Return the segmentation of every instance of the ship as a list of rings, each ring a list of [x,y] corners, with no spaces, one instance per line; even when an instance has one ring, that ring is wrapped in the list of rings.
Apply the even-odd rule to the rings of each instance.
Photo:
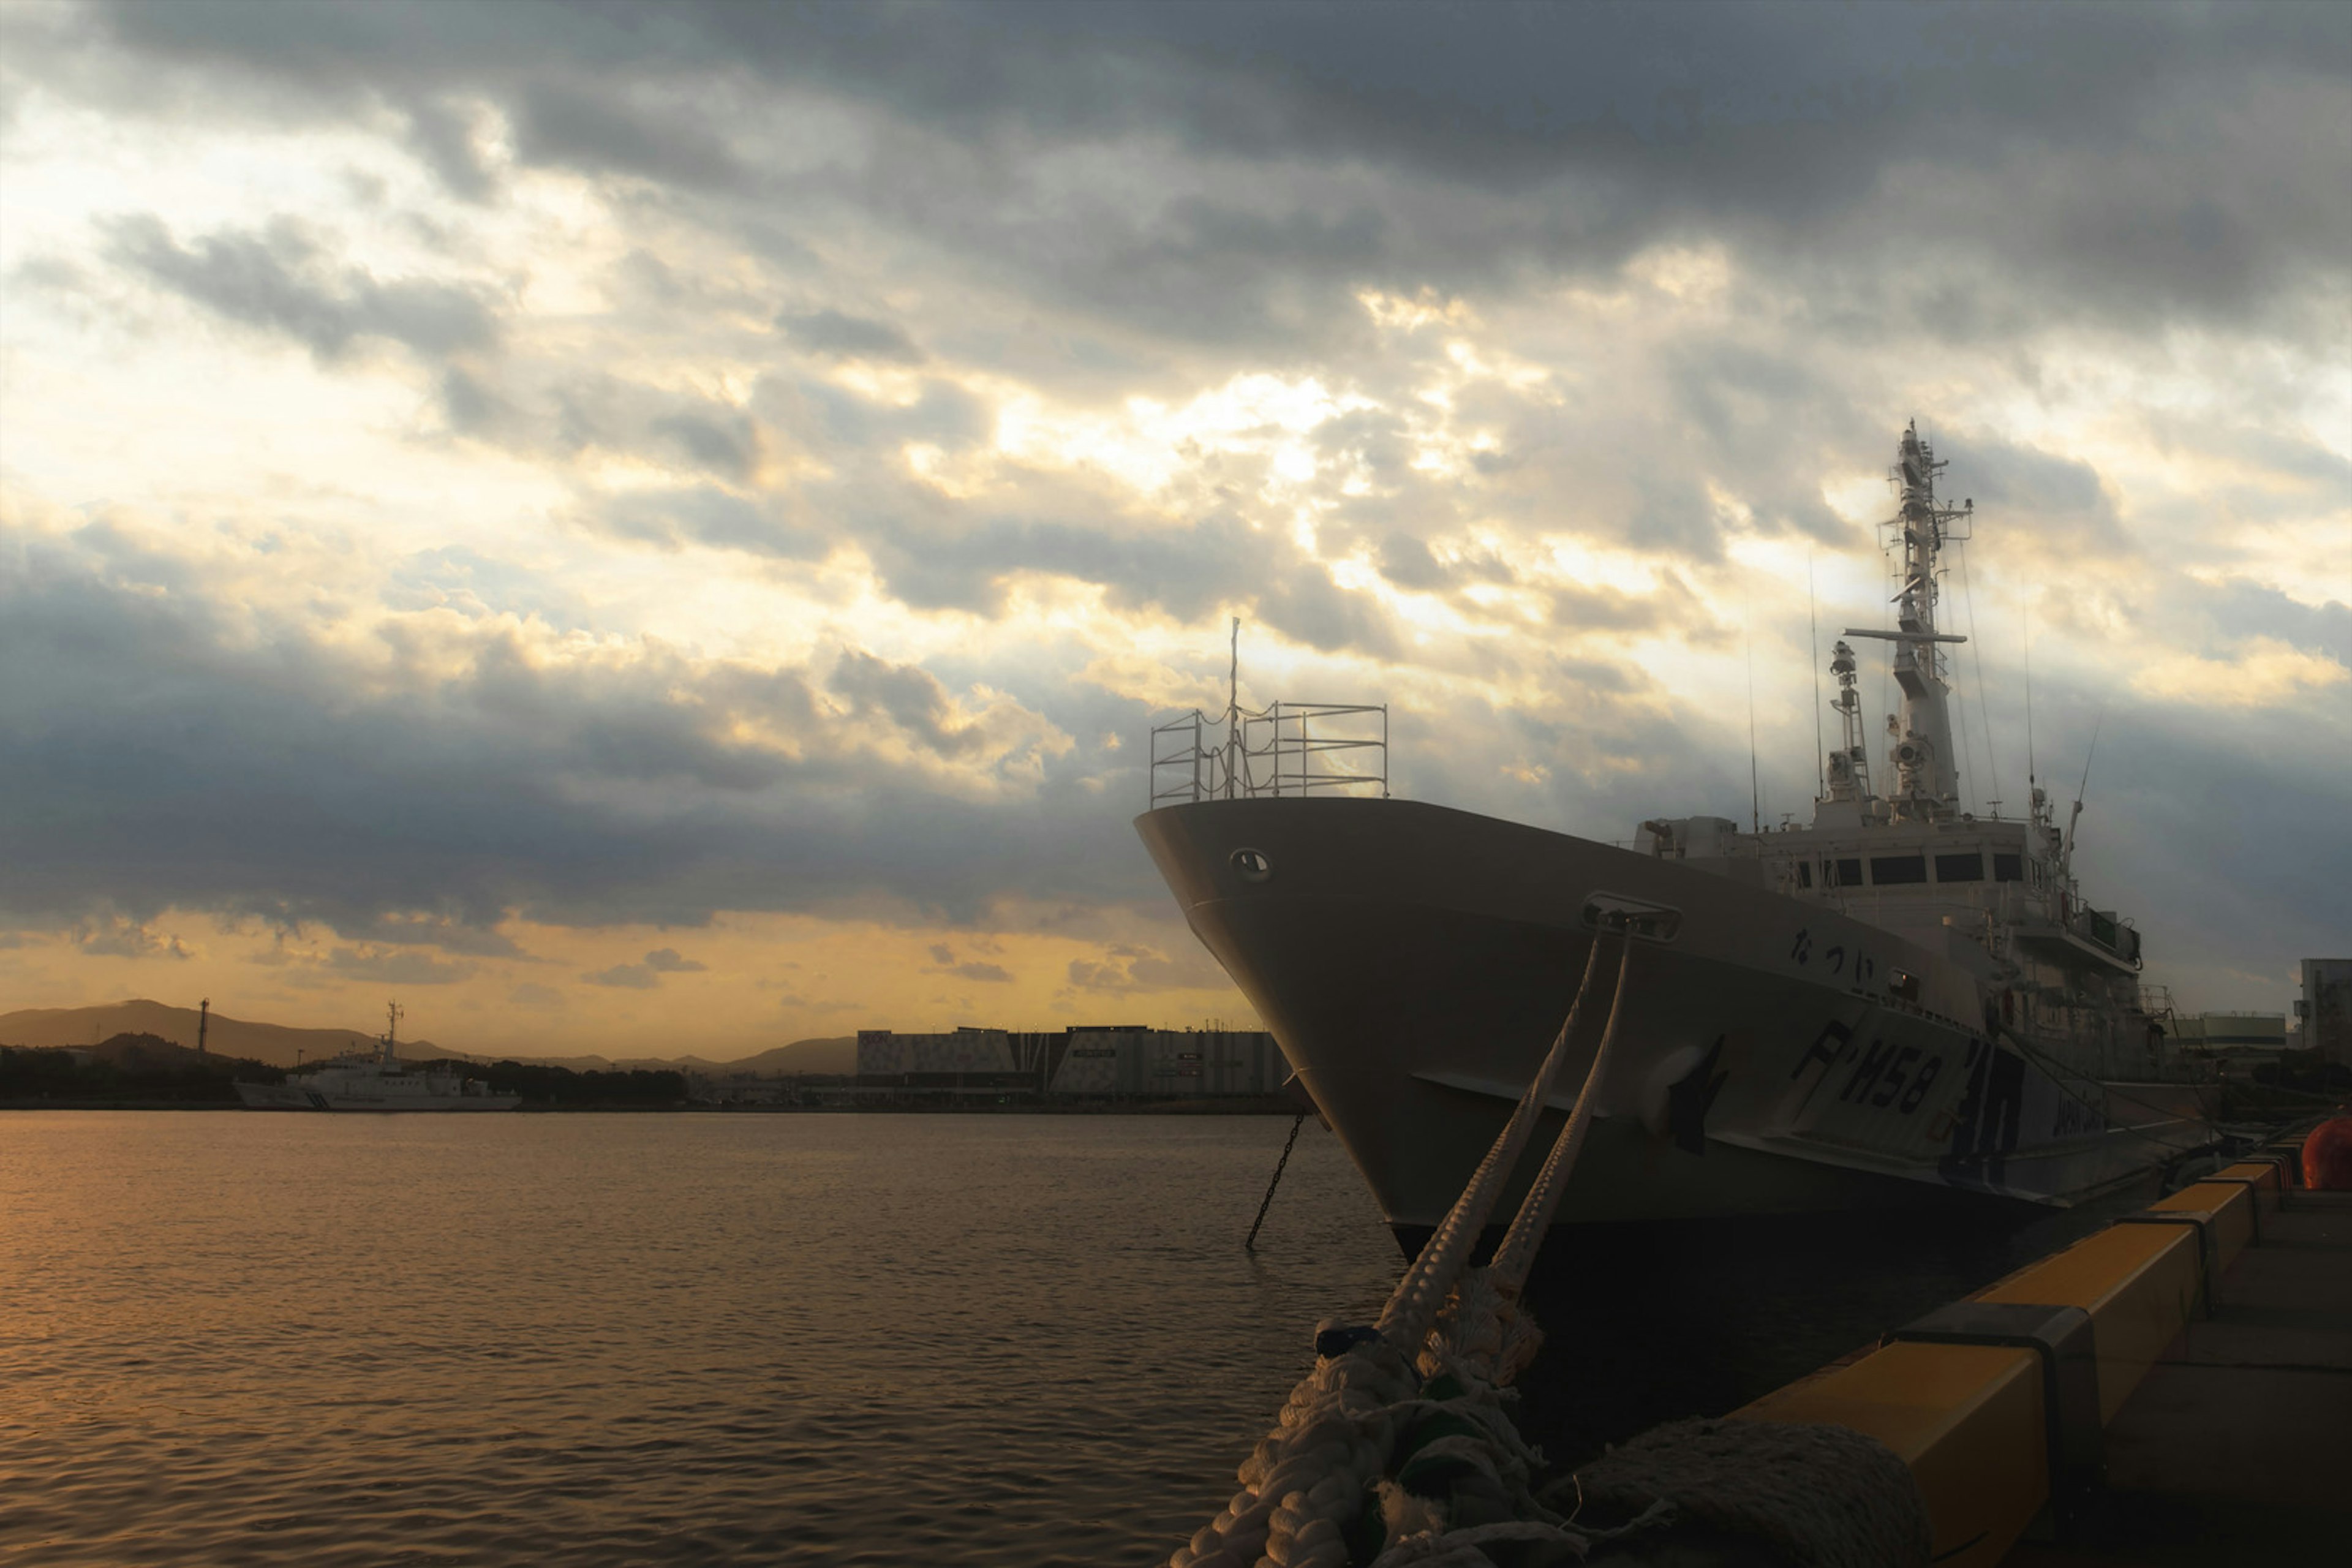
[[[1900,505],[1881,531],[1900,579],[1892,628],[1848,628],[1831,654],[1840,740],[1824,756],[1810,824],[1653,817],[1628,847],[1391,795],[1385,709],[1318,703],[1242,709],[1237,670],[1224,714],[1192,713],[1152,730],[1152,806],[1134,823],[1189,925],[1262,1017],[1409,1253],[1441,1219],[1538,1071],[1601,942],[1605,976],[1624,962],[1620,1031],[1593,1093],[1595,1116],[1554,1223],[1569,1226],[1951,1205],[2019,1219],[2109,1192],[2214,1142],[2200,1093],[2167,1048],[2162,995],[2143,987],[2140,932],[2085,896],[2073,869],[2080,798],[2063,830],[2038,779],[2023,816],[1963,810],[1950,718],[1955,635],[1938,628],[1942,552],[1972,533],[1976,509],[1938,499],[1941,462],[1913,424],[1901,434],[1891,479]],[[1885,787],[1873,781],[1855,644],[1885,644],[1903,711],[1888,715]],[[1589,1072],[1607,1005],[1586,1007],[1547,1114],[1558,1124]]]
[[[277,1084],[238,1082],[235,1087],[247,1109],[268,1110],[351,1111],[475,1111],[512,1110],[520,1101],[520,1095],[492,1092],[488,1085],[443,1062],[412,1068],[398,1058],[395,1036],[402,1010],[397,1003],[387,1004],[387,1028],[372,1051],[346,1052]]]

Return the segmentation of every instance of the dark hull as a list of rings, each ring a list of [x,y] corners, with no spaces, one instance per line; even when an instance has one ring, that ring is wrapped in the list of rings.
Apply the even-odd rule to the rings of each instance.
[[[1822,904],[1570,837],[1406,801],[1258,798],[1169,806],[1137,824],[1194,931],[1257,1008],[1402,1236],[1435,1224],[1499,1128],[1562,1020],[1597,936],[1584,911],[1595,894],[1649,902],[1675,911],[1672,941],[1636,943],[1621,1029],[1590,1139],[1560,1211],[1560,1223],[1822,1212],[1951,1203],[1955,1197],[2060,1205],[2104,1189],[2206,1138],[2190,1099],[2117,1121],[2098,1087],[2062,1080],[1989,1037],[1981,986],[1962,965]],[[1539,1148],[1589,1065],[1606,1008],[1589,1007]],[[1264,876],[1244,874],[1243,850],[1263,857]],[[1618,950],[1604,952],[1604,998]]]

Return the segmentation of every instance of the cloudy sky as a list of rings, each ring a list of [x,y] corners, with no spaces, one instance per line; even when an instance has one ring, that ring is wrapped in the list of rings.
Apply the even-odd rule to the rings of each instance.
[[[1815,772],[1808,582],[1824,627],[1885,624],[1885,471],[1906,418],[1936,439],[1979,521],[1954,574],[1969,805],[2023,799],[2028,634],[2037,767],[2068,798],[2098,728],[2079,866],[2094,899],[2137,917],[2158,979],[2194,1006],[2283,1007],[2296,959],[2352,945],[2352,7],[2325,5],[1339,6],[65,4],[15,0],[0,26],[0,1009],[151,996],[297,1024],[363,1024],[397,993],[417,1033],[466,1048],[732,1053],[850,1027],[1247,1018],[1184,930],[1132,835],[1152,716],[1222,698],[1228,616],[1243,617],[1244,698],[1391,703],[1400,794],[1611,839],[1654,814],[1748,815],[1750,682],[1767,820],[1806,809]]]

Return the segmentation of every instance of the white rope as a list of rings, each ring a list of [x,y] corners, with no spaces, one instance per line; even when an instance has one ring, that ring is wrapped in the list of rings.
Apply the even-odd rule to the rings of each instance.
[[[1568,1120],[1488,1267],[1488,1276],[1499,1291],[1515,1298],[1521,1290],[1551,1221],[1593,1114],[1595,1092],[1619,1027],[1634,944],[1629,933],[1624,941],[1619,972],[1603,1035]]]
[[[1555,1541],[1581,1545],[1583,1539],[1538,1503],[1530,1490],[1542,1457],[1521,1440],[1504,1409],[1504,1386],[1530,1358],[1541,1337],[1517,1310],[1516,1293],[1566,1178],[1620,1013],[1629,959],[1622,959],[1607,1028],[1564,1131],[1505,1239],[1514,1262],[1507,1298],[1490,1282],[1491,1271],[1463,1268],[1549,1098],[1599,966],[1601,938],[1596,935],[1574,1003],[1532,1081],[1468,1184],[1393,1292],[1375,1330],[1351,1330],[1332,1320],[1318,1326],[1318,1365],[1291,1394],[1274,1429],[1239,1469],[1240,1489],[1223,1510],[1169,1559],[1174,1568],[1343,1568],[1374,1529],[1381,1565],[1490,1563],[1476,1548],[1486,1542]],[[1401,1487],[1418,1466],[1464,1477],[1454,1496],[1471,1490],[1510,1518],[1460,1521],[1450,1531],[1445,1507]],[[1435,1378],[1447,1372],[1460,1385],[1440,1399]]]
[[[1900,1458],[1868,1437],[1843,1428],[1727,1421],[1683,1422],[1645,1434],[1577,1473],[1577,1507],[1601,1497],[1628,1524],[1584,1531],[1545,1505],[1571,1483],[1534,1491],[1544,1459],[1520,1437],[1505,1410],[1511,1382],[1533,1357],[1541,1335],[1517,1300],[1582,1145],[1623,1009],[1633,939],[1627,931],[1607,1022],[1570,1113],[1487,1268],[1464,1268],[1456,1237],[1477,1235],[1544,1101],[1598,968],[1598,937],[1570,1015],[1510,1121],[1392,1298],[1378,1330],[1318,1324],[1318,1362],[1239,1473],[1242,1486],[1225,1510],[1171,1557],[1173,1568],[1495,1568],[1496,1563],[1581,1563],[1601,1541],[1672,1545],[1685,1523],[1768,1543],[1779,1555],[1834,1568],[1927,1568],[1931,1531],[1916,1485]],[[1420,1319],[1422,1295],[1441,1284],[1444,1299]]]
[[[1290,1395],[1271,1435],[1260,1442],[1238,1472],[1242,1487],[1222,1513],[1170,1558],[1171,1568],[1247,1568],[1257,1563],[1293,1568],[1343,1568],[1350,1557],[1344,1530],[1363,1511],[1365,1499],[1381,1475],[1397,1434],[1397,1412],[1416,1400],[1420,1382],[1410,1364],[1391,1348],[1374,1340],[1323,1360]]]
[[[1382,1335],[1401,1350],[1415,1352],[1427,1336],[1443,1298],[1451,1289],[1517,1164],[1567,1055],[1570,1039],[1598,967],[1601,939],[1596,934],[1579,991],[1559,1033],[1505,1127],[1441,1224],[1400,1281],[1376,1324]]]

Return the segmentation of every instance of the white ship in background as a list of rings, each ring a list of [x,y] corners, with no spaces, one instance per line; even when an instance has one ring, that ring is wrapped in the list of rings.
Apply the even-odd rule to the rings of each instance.
[[[236,1083],[236,1088],[247,1108],[258,1110],[341,1111],[464,1111],[512,1110],[520,1096],[491,1092],[484,1082],[464,1079],[460,1071],[442,1063],[422,1069],[405,1067],[396,1056],[395,1033],[402,1009],[395,1004],[387,1004],[387,1030],[373,1052],[348,1052],[277,1084]]]
[[[2164,1079],[2163,1034],[2141,993],[2138,932],[2085,900],[2073,873],[2073,820],[2062,834],[2038,786],[2024,819],[1961,810],[1943,648],[1965,639],[1937,629],[1939,553],[1974,518],[1937,500],[1937,459],[1912,427],[1899,440],[1893,541],[1903,577],[1894,628],[1844,634],[1889,645],[1904,711],[1890,718],[1890,788],[1873,784],[1851,642],[1837,641],[1832,663],[1841,729],[1810,826],[1747,831],[1713,816],[1645,821],[1646,853],[1387,795],[1384,709],[1229,706],[1222,743],[1199,713],[1154,731],[1153,805],[1136,824],[1192,927],[1258,1009],[1409,1247],[1442,1216],[1528,1081],[1569,1006],[1593,942],[1626,922],[1633,943],[1623,1022],[1559,1223],[1782,1213],[1989,1197],[2065,1205],[2212,1141],[2194,1087]],[[1581,1081],[1606,1008],[1588,1009],[1562,1083]]]

